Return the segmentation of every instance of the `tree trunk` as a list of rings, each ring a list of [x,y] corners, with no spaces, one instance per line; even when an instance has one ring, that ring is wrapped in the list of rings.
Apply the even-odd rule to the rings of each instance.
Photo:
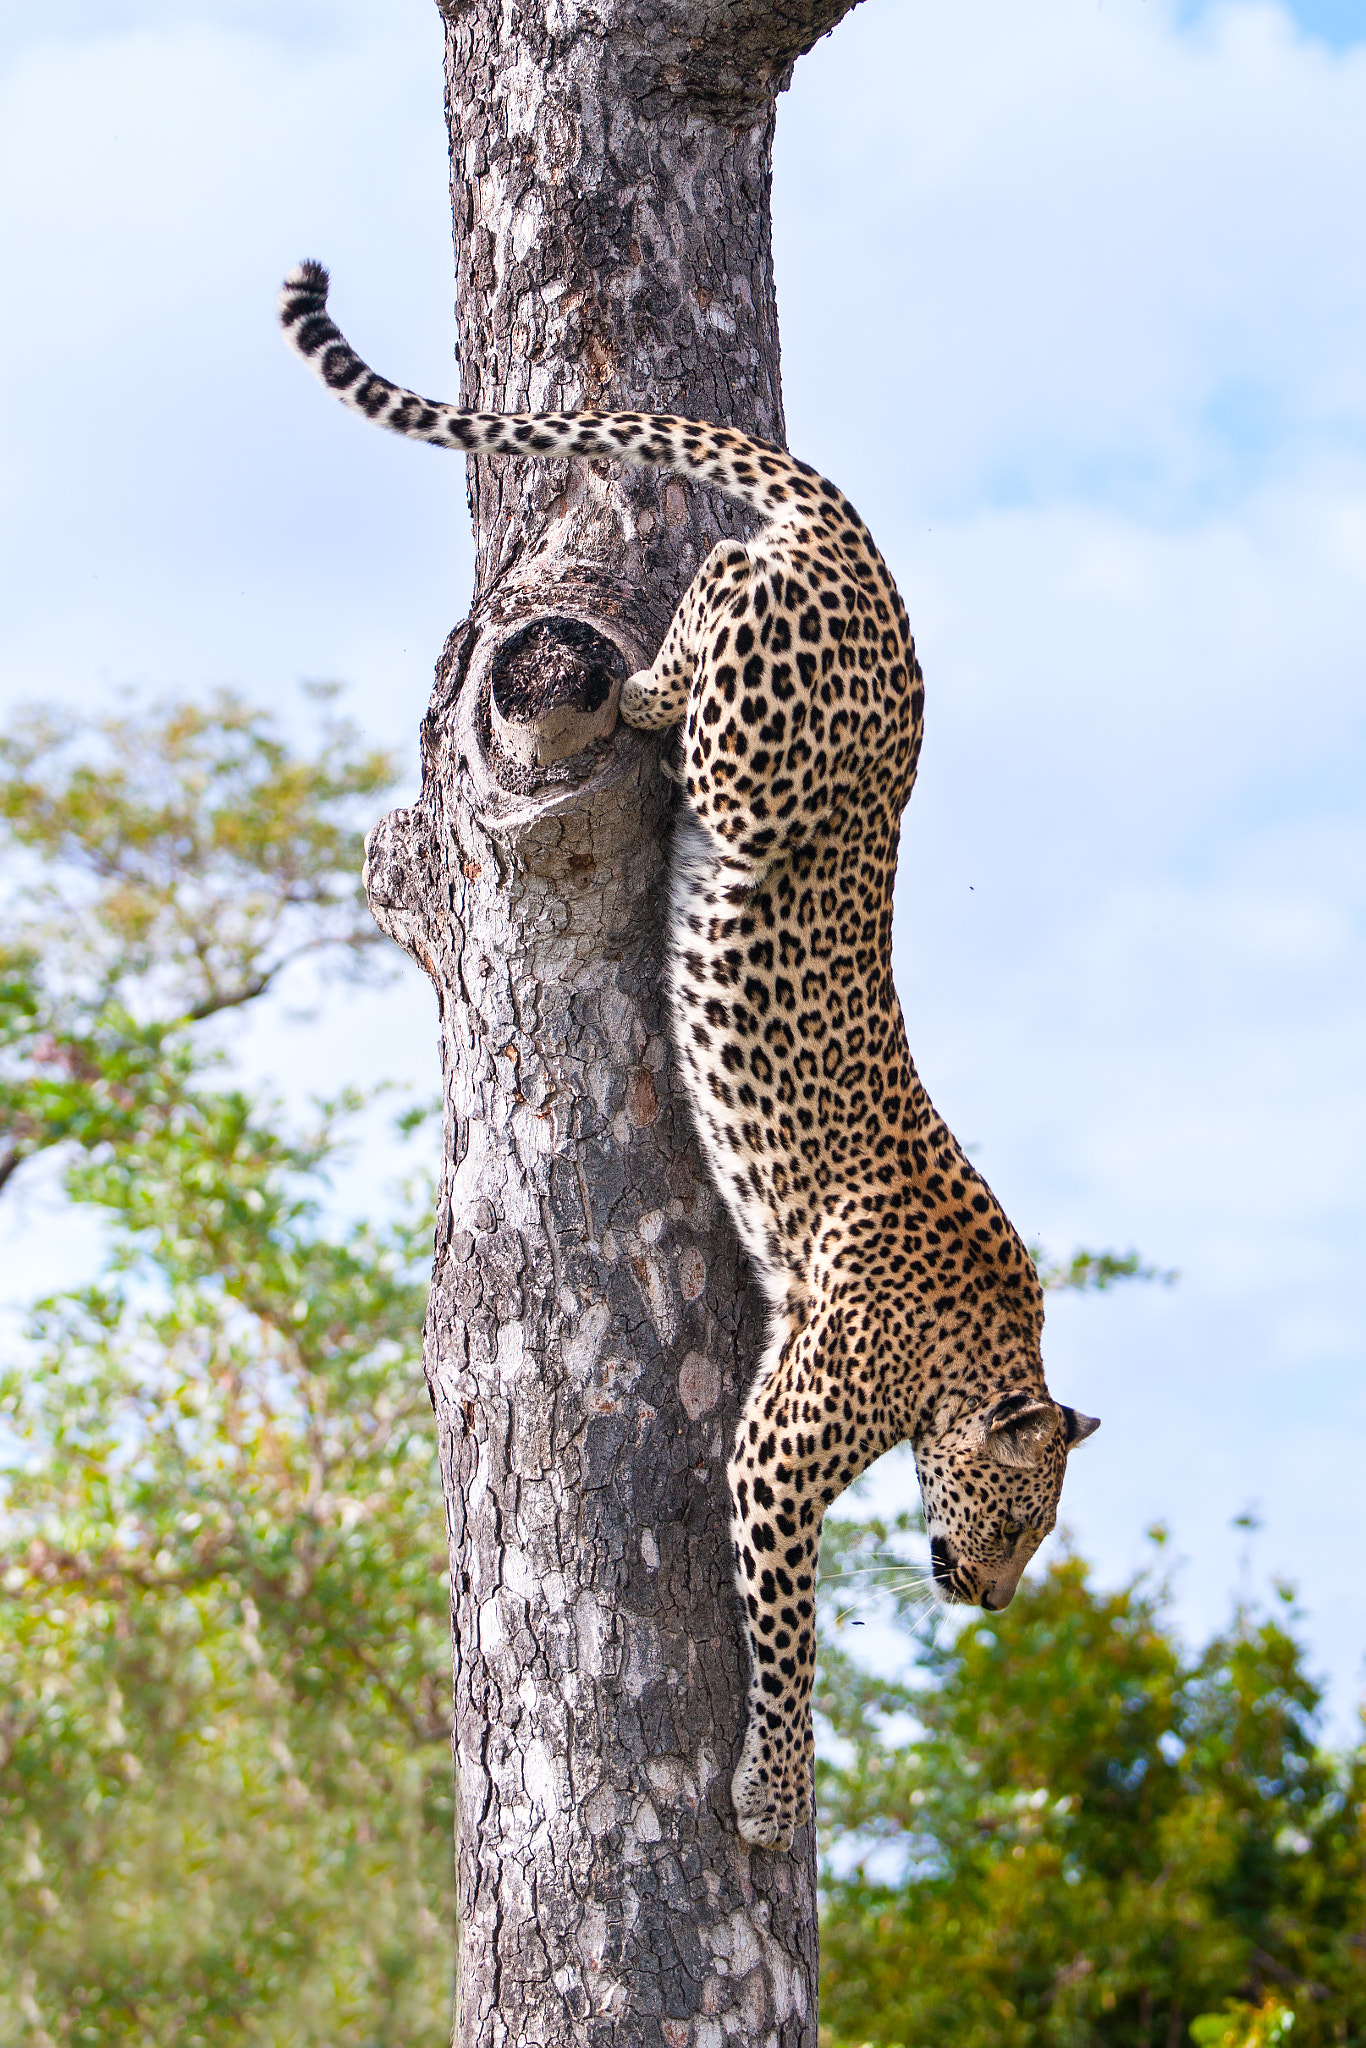
[[[814,2045],[817,1959],[814,1846],[809,1826],[788,1854],[748,1851],[735,1832],[728,1785],[743,1728],[747,1665],[733,1574],[725,1464],[740,1399],[761,1344],[762,1304],[701,1160],[670,1050],[662,977],[671,788],[656,738],[612,727],[618,679],[652,660],[675,604],[708,550],[746,515],[652,472],[483,458],[469,466],[478,570],[472,613],[447,642],[425,726],[423,796],[371,833],[366,877],[376,919],[431,975],[440,1010],[447,1129],[425,1357],[439,1428],[451,1550],[458,1814],[457,2044]],[[768,205],[774,102],[797,58],[853,0],[597,0],[444,0],[463,402],[485,409],[647,409],[695,415],[783,441]]]

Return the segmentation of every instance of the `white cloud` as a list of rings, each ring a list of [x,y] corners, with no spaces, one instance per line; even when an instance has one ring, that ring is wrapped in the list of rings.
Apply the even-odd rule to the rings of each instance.
[[[377,698],[400,676],[405,714],[391,725],[382,701],[371,704],[386,732],[409,739],[424,702],[433,653],[464,599],[463,468],[346,428],[280,345],[273,300],[286,265],[309,252],[330,259],[359,341],[421,383],[453,392],[449,217],[442,118],[440,17],[415,7],[398,20],[311,46],[200,22],[40,43],[18,57],[0,84],[0,177],[9,196],[0,250],[11,292],[27,313],[0,332],[0,369],[12,401],[4,426],[10,487],[2,526],[10,687],[98,695],[125,678],[195,687],[230,678],[275,691],[301,674],[338,673],[369,682]]]
[[[794,416],[840,414],[834,437],[851,490],[872,461],[916,510],[944,514],[981,501],[1030,502],[1064,493],[1185,516],[1283,459],[1287,437],[1352,435],[1366,446],[1366,364],[1357,345],[1366,311],[1366,279],[1356,222],[1366,101],[1366,49],[1340,57],[1296,38],[1276,7],[1224,7],[1197,29],[1179,33],[1161,0],[1045,0],[1024,10],[1010,0],[965,0],[955,7],[864,6],[808,61],[780,118],[778,252],[788,337],[787,383]],[[891,408],[891,431],[866,432],[870,412]],[[854,280],[859,313],[849,319],[844,287]]]

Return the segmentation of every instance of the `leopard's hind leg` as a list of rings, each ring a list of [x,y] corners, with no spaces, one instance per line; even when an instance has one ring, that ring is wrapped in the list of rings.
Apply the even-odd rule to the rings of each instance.
[[[827,761],[808,733],[810,679],[794,641],[794,627],[781,598],[787,580],[774,532],[750,548],[733,541],[714,547],[681,601],[654,665],[629,677],[622,691],[621,716],[628,725],[657,729],[685,719],[681,741],[682,777],[691,810],[736,880],[754,882],[775,855],[809,836],[830,797],[812,766]]]
[[[713,549],[688,588],[675,611],[663,643],[651,668],[633,673],[623,685],[619,709],[623,722],[635,728],[657,730],[679,723],[687,712],[702,642],[703,627],[711,599],[726,570],[727,563],[736,550],[733,545],[719,545]]]

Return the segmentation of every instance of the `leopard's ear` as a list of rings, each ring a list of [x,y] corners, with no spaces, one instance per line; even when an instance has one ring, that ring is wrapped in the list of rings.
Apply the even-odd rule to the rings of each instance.
[[[1092,1435],[1101,1426],[1099,1418],[1089,1417],[1068,1406],[1059,1404],[1064,1426],[1064,1441],[1069,1450]]]
[[[994,1461],[1013,1469],[1028,1469],[1038,1464],[1063,1424],[1062,1410],[1050,1399],[1015,1393],[1004,1397],[988,1410],[985,1420],[985,1447]]]

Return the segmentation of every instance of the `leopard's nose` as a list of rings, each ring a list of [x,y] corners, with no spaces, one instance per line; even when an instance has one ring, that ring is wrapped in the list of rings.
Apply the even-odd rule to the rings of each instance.
[[[1031,1546],[1025,1554],[1017,1556],[1005,1570],[981,1593],[978,1603],[982,1608],[990,1612],[999,1612],[1009,1606],[1017,1590],[1026,1563],[1035,1546]]]

